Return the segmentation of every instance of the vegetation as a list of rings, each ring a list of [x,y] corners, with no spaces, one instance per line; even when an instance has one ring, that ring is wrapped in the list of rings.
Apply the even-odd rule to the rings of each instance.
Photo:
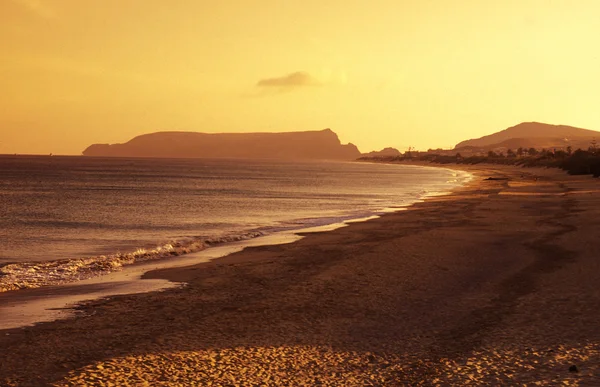
[[[573,175],[582,175],[591,174],[595,177],[600,177],[600,148],[594,143],[586,150],[579,149],[574,151],[569,147],[564,150],[538,150],[534,148],[526,149],[520,148],[515,151],[508,149],[506,153],[490,151],[485,155],[475,155],[464,157],[459,153],[452,155],[443,155],[431,151],[426,153],[407,152],[400,156],[392,157],[365,157],[360,160],[364,160],[390,162],[401,161],[419,161],[443,164],[474,164],[485,163],[522,166],[529,167],[551,167],[560,168]]]

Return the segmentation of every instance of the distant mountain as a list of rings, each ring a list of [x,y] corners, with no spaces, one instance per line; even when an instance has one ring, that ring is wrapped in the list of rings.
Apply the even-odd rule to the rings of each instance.
[[[563,125],[553,125],[535,122],[525,122],[490,135],[484,136],[480,138],[463,141],[455,146],[456,150],[467,148],[484,148],[488,149],[504,147],[514,149],[519,147],[528,148],[532,147],[537,148],[547,148],[571,146],[575,149],[581,147],[586,149],[589,145],[591,140],[595,138],[600,140],[600,132]]]
[[[400,156],[401,152],[396,149],[391,147],[386,147],[388,148],[385,148],[380,151],[374,151],[362,154],[362,157],[391,157]]]
[[[292,132],[278,133],[216,133],[182,132],[158,132],[138,136],[123,144],[93,144],[83,151],[84,156],[118,157],[192,158],[214,158],[315,159],[342,160],[353,160],[361,156],[356,146],[352,144],[342,145],[337,135],[329,129],[319,131]]]

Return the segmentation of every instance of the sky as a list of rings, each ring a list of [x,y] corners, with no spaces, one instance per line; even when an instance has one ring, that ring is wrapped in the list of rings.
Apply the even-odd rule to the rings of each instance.
[[[600,0],[221,0],[0,0],[0,153],[79,154],[91,143],[120,143],[144,133],[166,130],[213,132],[270,132],[333,129],[344,143],[353,142],[363,152],[392,147],[407,149],[450,148],[463,139],[480,137],[528,120],[600,130],[600,53],[597,44],[600,33]]]

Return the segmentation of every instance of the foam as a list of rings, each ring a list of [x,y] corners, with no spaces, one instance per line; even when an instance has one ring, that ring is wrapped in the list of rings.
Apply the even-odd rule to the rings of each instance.
[[[203,239],[193,239],[167,243],[152,249],[141,248],[129,253],[117,253],[108,255],[40,262],[24,262],[8,264],[0,267],[0,292],[61,284],[88,279],[100,275],[120,270],[123,266],[146,261],[162,259],[191,253],[203,250],[208,247],[228,243],[246,240],[261,236],[265,233],[258,231],[252,231],[236,235],[229,235],[215,238]]]
[[[122,270],[124,266],[148,261],[171,260],[175,257],[202,251],[209,247],[249,240],[269,234],[290,231],[300,231],[304,233],[330,231],[340,227],[344,227],[349,223],[376,218],[381,214],[405,210],[410,205],[424,200],[427,198],[447,194],[449,189],[453,186],[466,183],[474,177],[470,173],[443,168],[437,168],[451,171],[452,178],[439,186],[439,190],[413,192],[407,193],[411,199],[405,201],[401,200],[398,206],[344,216],[303,219],[281,223],[278,227],[271,227],[270,229],[258,230],[212,238],[191,238],[174,241],[150,249],[141,248],[125,253],[118,252],[114,254],[79,258],[37,262],[23,262],[7,264],[0,267],[0,292],[57,285],[90,279],[102,275]]]

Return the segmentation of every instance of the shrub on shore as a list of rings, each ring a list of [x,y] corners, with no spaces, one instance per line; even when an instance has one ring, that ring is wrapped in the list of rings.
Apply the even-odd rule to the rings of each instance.
[[[528,167],[543,167],[560,168],[573,175],[584,175],[591,174],[595,177],[600,177],[600,149],[593,146],[586,150],[579,149],[572,152],[571,149],[564,150],[550,151],[544,149],[540,151],[533,148],[524,151],[519,149],[516,153],[508,149],[506,156],[502,153],[496,153],[490,150],[487,155],[475,155],[464,157],[459,153],[454,155],[430,153],[422,154],[416,154],[408,152],[400,156],[386,157],[365,157],[358,159],[364,161],[391,162],[413,161],[428,162],[440,164],[473,164],[486,163],[508,165],[514,165]]]
[[[571,156],[563,160],[560,166],[561,168],[567,170],[571,174],[579,175],[584,174],[591,174],[595,177],[600,177],[600,155],[598,152],[594,152],[590,150],[586,151],[580,150],[576,150]]]

